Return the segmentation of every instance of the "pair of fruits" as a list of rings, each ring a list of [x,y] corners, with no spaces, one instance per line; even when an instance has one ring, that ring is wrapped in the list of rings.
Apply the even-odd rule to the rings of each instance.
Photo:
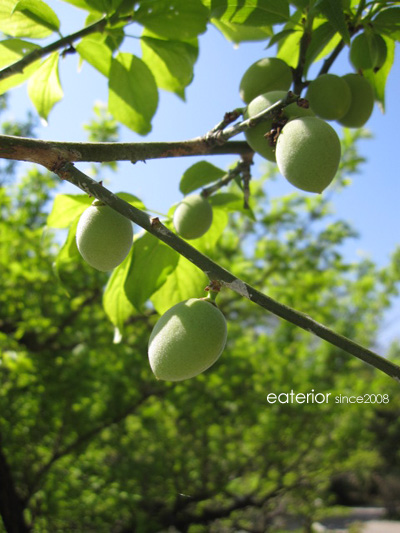
[[[132,223],[125,217],[113,209],[96,199],[82,214],[78,223],[76,234],[77,247],[84,260],[90,265],[100,271],[109,271],[115,268],[126,258],[131,248],[133,240],[133,230]],[[212,208],[207,199],[199,194],[194,194],[187,197],[180,203],[175,211],[173,222],[178,233],[185,239],[194,239],[203,235],[209,228],[212,222],[213,216]]]
[[[372,87],[366,78],[358,74],[350,73],[340,77],[333,74],[324,74],[318,77],[310,83],[306,95],[308,101],[311,109],[321,118],[328,120],[335,120],[345,127],[355,128],[362,127],[368,120],[372,114],[374,103],[374,95]]]

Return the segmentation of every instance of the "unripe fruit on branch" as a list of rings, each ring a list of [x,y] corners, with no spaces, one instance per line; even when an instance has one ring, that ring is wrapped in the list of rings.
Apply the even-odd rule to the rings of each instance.
[[[154,327],[149,340],[148,354],[150,365],[155,376],[159,379],[170,381],[179,381],[193,377],[204,371],[214,364],[221,354],[225,346],[227,337],[227,327],[225,318],[215,304],[206,299],[198,299],[194,298],[178,303],[162,315]]]
[[[350,61],[357,70],[371,69],[380,68],[386,60],[387,50],[386,42],[381,35],[369,32],[364,32],[355,37],[351,44],[350,51]]]
[[[377,58],[377,48],[375,44],[373,34],[364,32],[355,37],[351,43],[349,57],[351,62],[356,69],[370,69],[374,68]]]
[[[81,216],[77,225],[76,238],[77,246],[80,253],[86,262],[94,268],[100,271],[110,271],[119,265],[129,253],[133,240],[133,229],[131,221],[110,207],[95,200],[92,205],[85,210]]]
[[[317,117],[301,117],[288,122],[284,127],[278,138],[276,148],[276,159],[280,172],[291,184],[304,191],[321,193],[332,181],[338,169],[341,153],[340,141],[336,132],[328,123]]]
[[[379,70],[382,67],[386,60],[387,56],[387,45],[384,39],[381,35],[377,34],[375,34],[375,42],[377,50],[377,59],[374,68],[375,71]]]
[[[306,97],[312,110],[321,118],[328,120],[336,120],[341,118],[349,109],[351,101],[351,92],[347,83],[339,76],[332,74],[323,74],[311,82],[306,93]]]
[[[185,239],[195,239],[200,237],[207,232],[211,225],[213,217],[212,206],[206,198],[199,194],[194,194],[184,198],[178,205],[174,213],[173,220],[174,227],[179,235]]]
[[[367,79],[360,75],[352,73],[342,76],[343,81],[344,79],[349,86],[351,93],[351,101],[349,109],[343,117],[337,121],[345,127],[354,128],[362,127],[368,120],[372,113],[374,104],[374,94],[373,89]]]
[[[265,58],[259,60],[251,65],[245,72],[241,80],[239,89],[241,98],[245,103],[249,103],[258,95],[271,91],[277,90],[288,91],[292,82],[292,73],[290,67],[282,60],[278,58]]]
[[[252,127],[248,128],[245,132],[245,136],[248,143],[251,148],[260,155],[270,161],[275,162],[275,148],[265,136],[271,129],[273,123],[273,119],[267,119]],[[249,103],[243,116],[245,120],[257,115],[271,106],[278,101],[286,97],[287,91],[272,91],[258,96]],[[290,119],[314,114],[310,109],[302,108],[295,102],[283,108],[283,117]]]

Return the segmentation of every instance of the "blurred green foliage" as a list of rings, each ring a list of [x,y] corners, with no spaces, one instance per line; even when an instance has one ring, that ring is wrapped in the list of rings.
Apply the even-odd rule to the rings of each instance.
[[[78,256],[63,266],[62,284],[54,266],[60,238],[44,225],[57,184],[53,175],[26,167],[1,187],[0,258],[0,491],[15,491],[22,503],[24,522],[36,532],[130,532],[151,533],[172,528],[181,532],[282,531],[282,520],[293,515],[304,532],[339,498],[338,485],[367,502],[373,492],[395,513],[400,502],[385,487],[396,487],[400,467],[398,446],[400,394],[397,383],[350,356],[227,291],[222,291],[218,302],[229,323],[229,338],[225,352],[213,368],[194,379],[174,384],[156,381],[147,362],[147,341],[157,316],[150,305],[140,315],[134,309],[124,325],[123,341],[113,345],[114,330],[101,304],[107,275],[90,269]],[[295,194],[272,200],[265,192],[275,173],[268,171],[263,180],[252,187],[256,221],[235,213],[209,254],[264,292],[292,306],[365,345],[373,346],[384,311],[395,294],[399,271],[398,251],[387,268],[379,269],[369,259],[350,264],[342,257],[341,245],[356,234],[347,223],[334,218],[327,197],[310,198]],[[331,393],[328,403],[268,403],[267,394],[291,393]],[[344,165],[336,187],[345,187],[349,174],[357,170],[356,134],[344,141]],[[389,394],[390,401],[385,404],[335,404],[335,395]],[[11,484],[5,487],[4,468],[11,470]],[[399,347],[393,345],[390,356],[399,361]]]

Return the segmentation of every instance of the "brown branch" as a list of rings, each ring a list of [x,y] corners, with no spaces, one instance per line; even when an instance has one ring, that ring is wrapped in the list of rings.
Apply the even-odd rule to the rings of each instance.
[[[223,146],[219,146],[203,137],[199,137],[191,140],[167,142],[123,143],[114,142],[96,143],[62,142],[46,141],[28,138],[0,135],[0,158],[37,163],[53,171],[66,161],[71,162],[94,162],[127,161],[135,162],[150,159],[203,155],[240,154],[253,152],[245,141],[231,141]]]

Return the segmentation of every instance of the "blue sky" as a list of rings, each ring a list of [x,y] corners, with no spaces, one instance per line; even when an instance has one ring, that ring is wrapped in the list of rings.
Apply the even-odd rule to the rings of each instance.
[[[400,149],[398,129],[400,117],[398,99],[400,84],[399,62],[397,58],[388,80],[385,116],[376,106],[367,126],[373,135],[373,139],[360,142],[360,153],[368,159],[361,172],[346,190],[332,197],[336,217],[349,220],[360,234],[360,239],[347,243],[344,252],[351,261],[362,255],[366,255],[382,266],[386,264],[393,249],[399,244],[400,212],[399,208],[400,188]],[[262,42],[245,43],[236,48],[212,27],[200,38],[200,54],[195,69],[195,78],[187,90],[185,103],[173,94],[162,91],[151,134],[144,138],[121,126],[122,141],[159,141],[188,139],[203,134],[220,121],[225,112],[242,105],[238,92],[239,81],[249,65],[260,58],[274,55]],[[107,102],[107,80],[86,63],[80,70],[78,56],[68,55],[61,63],[60,75],[65,97],[51,112],[48,125],[38,127],[37,134],[40,138],[56,140],[87,140],[81,125],[90,120],[94,101]],[[178,188],[180,178],[185,169],[200,158],[181,158],[133,164],[123,163],[116,174],[109,174],[107,185],[113,192],[124,190],[139,196],[150,209],[166,213],[171,205],[182,198]],[[55,10],[62,22],[61,29],[64,35],[81,29],[85,13],[59,0],[52,0],[47,3]],[[11,98],[11,116],[23,118],[27,110],[33,110],[24,85],[13,91]],[[341,75],[353,70],[347,59],[348,51],[344,50],[330,72]],[[279,195],[293,192],[293,187],[282,178],[272,185],[270,194]],[[207,159],[218,166],[225,168],[235,160],[232,156],[220,156]],[[124,43],[124,49],[140,55],[140,47],[138,39],[130,38]],[[257,155],[253,169],[254,179],[262,174],[263,160]],[[79,192],[69,185],[64,185],[64,192]],[[84,164],[79,167],[84,171],[89,168]],[[390,319],[400,316],[400,309]],[[392,326],[390,336],[397,331]],[[132,26],[131,34],[138,31]]]

